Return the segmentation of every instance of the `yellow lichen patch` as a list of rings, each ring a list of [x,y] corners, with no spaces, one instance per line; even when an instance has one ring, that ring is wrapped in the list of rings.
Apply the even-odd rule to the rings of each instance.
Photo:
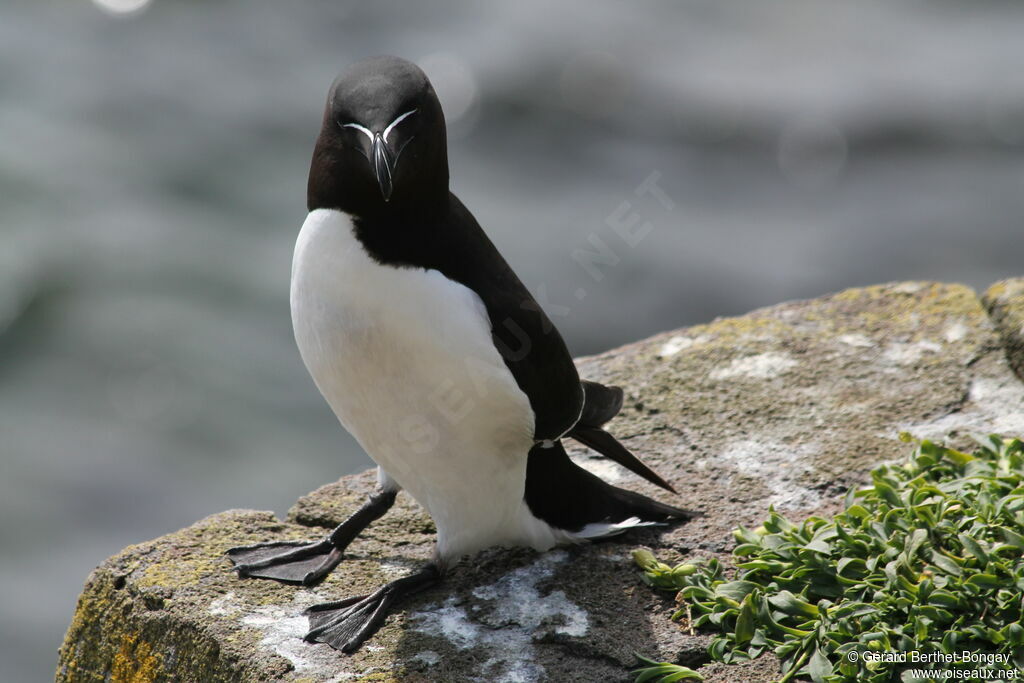
[[[162,561],[153,564],[146,568],[135,584],[142,588],[151,587],[171,588],[175,589],[198,584],[202,578],[208,576],[217,570],[217,566],[220,562],[220,557],[202,555],[189,553],[189,556],[178,558],[166,558]]]
[[[1024,297],[1024,278],[1017,278],[997,282],[989,287],[984,296],[986,300],[997,301],[1001,301],[1018,297]]]
[[[375,681],[379,683],[398,683],[402,680],[396,677],[392,672],[373,672],[366,675],[362,676],[360,680],[367,681]]]
[[[88,589],[93,582],[99,583],[97,574],[94,574],[86,585],[86,589],[79,596],[75,612],[72,617],[67,633],[68,639],[74,634],[81,633],[90,622],[99,618],[108,606],[108,602],[111,596],[108,590],[93,592]],[[104,588],[109,587],[104,584]]]
[[[116,683],[150,683],[156,680],[159,673],[160,660],[158,655],[153,653],[151,645],[146,642],[138,643],[136,635],[128,635],[123,638],[119,651],[115,654],[111,672],[111,682]]]
[[[1006,280],[993,284],[984,294],[983,299],[987,307],[991,310],[1002,308],[1018,309],[1024,305],[1024,278]]]
[[[114,588],[115,578],[107,571],[99,568],[91,575],[78,599],[77,606],[60,649],[61,666],[58,670],[57,680],[86,680],[83,676],[83,672],[95,668],[95,662],[111,655],[110,651],[87,645],[98,634],[112,635],[118,633],[120,623],[112,624],[111,615],[120,613],[123,603],[122,595]]]
[[[770,338],[788,329],[786,325],[780,321],[771,318],[752,315],[742,317],[722,318],[707,324],[694,327],[690,332],[691,336],[708,335],[712,341],[730,341],[741,337]]]
[[[986,297],[993,300],[997,300],[1003,298],[1007,291],[1007,283],[1004,281],[991,285],[986,292]]]
[[[983,301],[1002,339],[1007,358],[1019,377],[1024,378],[1024,277],[994,283],[984,294]]]

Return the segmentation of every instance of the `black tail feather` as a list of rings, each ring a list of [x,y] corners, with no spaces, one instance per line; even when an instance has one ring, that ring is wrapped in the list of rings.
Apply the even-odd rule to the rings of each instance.
[[[607,422],[617,415],[621,409],[624,401],[624,393],[621,388],[614,386],[606,386],[596,382],[581,379],[581,385],[584,391],[584,403],[578,424],[593,427],[599,427]]]
[[[558,528],[576,532],[589,524],[603,522],[620,522],[636,516],[642,521],[657,522],[685,521],[695,517],[698,513],[659,502],[637,493],[613,486],[573,462],[559,441],[553,447],[545,448],[538,446],[531,450],[528,457],[525,496],[525,500],[532,514]]]
[[[673,493],[677,493],[675,489],[620,443],[609,433],[598,427],[593,427],[577,424],[569,435],[584,445],[619,464],[652,483]]]

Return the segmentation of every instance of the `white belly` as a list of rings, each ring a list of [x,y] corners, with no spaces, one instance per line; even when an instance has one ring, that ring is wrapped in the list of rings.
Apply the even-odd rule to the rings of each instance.
[[[343,425],[353,434],[375,462],[427,509],[437,523],[441,557],[452,557],[497,544],[549,547],[556,541],[548,527],[531,516],[523,501],[527,453],[533,443],[534,416],[528,401],[492,344],[486,308],[475,293],[434,270],[383,266],[371,259],[355,236],[345,213],[321,209],[309,213],[296,244],[291,283],[291,312],[299,351],[315,382]]]

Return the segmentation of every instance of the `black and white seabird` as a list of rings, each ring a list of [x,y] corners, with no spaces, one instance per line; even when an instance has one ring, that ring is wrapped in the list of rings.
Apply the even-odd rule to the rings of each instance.
[[[439,581],[447,568],[462,557],[492,546],[528,546],[538,550],[615,535],[629,528],[689,519],[692,513],[613,486],[571,461],[560,440],[573,438],[667,490],[675,491],[601,427],[622,409],[623,390],[581,379],[560,334],[449,186],[446,132],[441,106],[425,74],[414,64],[392,56],[360,61],[343,73],[331,87],[308,181],[308,215],[299,233],[293,259],[290,301],[295,336],[302,357],[319,390],[341,421],[378,465],[379,488],[360,509],[319,543],[263,543],[228,551],[240,576],[313,585],[338,565],[349,542],[389,509],[403,488],[435,519],[438,535],[434,559],[420,571],[386,585],[374,593],[311,607],[308,640],[327,643],[347,653],[355,650],[378,629],[397,600]]]

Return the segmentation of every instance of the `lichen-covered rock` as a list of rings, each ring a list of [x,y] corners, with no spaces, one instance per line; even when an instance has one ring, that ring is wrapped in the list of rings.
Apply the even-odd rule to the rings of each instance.
[[[699,520],[669,529],[639,530],[614,541],[538,554],[524,550],[493,549],[458,566],[444,584],[412,599],[357,655],[349,656],[300,640],[307,626],[300,612],[309,604],[366,591],[407,571],[430,555],[434,526],[406,496],[352,545],[346,560],[321,586],[311,589],[236,578],[223,554],[231,545],[318,535],[357,508],[373,485],[372,472],[341,479],[299,500],[283,524],[266,512],[232,511],[213,516],[174,534],[130,548],[103,563],[89,578],[61,652],[58,680],[196,680],[627,681],[637,653],[699,667],[709,681],[768,681],[777,675],[776,662],[767,657],[742,667],[706,664],[706,637],[685,632],[668,618],[674,608],[671,596],[656,594],[642,583],[628,553],[643,544],[669,560],[726,553],[735,524],[756,525],[771,504],[793,515],[834,510],[844,489],[863,480],[870,467],[907,453],[895,437],[903,429],[931,439],[981,432],[1024,434],[1024,386],[1008,367],[1004,344],[1007,327],[1022,314],[1018,294],[988,293],[985,302],[1000,325],[1000,335],[977,296],[964,286],[915,282],[850,290],[818,300],[785,304],[659,336],[579,361],[583,376],[624,386],[629,399],[610,429],[680,490],[679,504],[705,512]],[[614,482],[666,500],[672,498],[611,463],[574,448],[578,461]]]
[[[1015,278],[999,282],[991,286],[984,294],[983,301],[1002,336],[1008,360],[1018,376],[1024,379],[1024,278]]]

